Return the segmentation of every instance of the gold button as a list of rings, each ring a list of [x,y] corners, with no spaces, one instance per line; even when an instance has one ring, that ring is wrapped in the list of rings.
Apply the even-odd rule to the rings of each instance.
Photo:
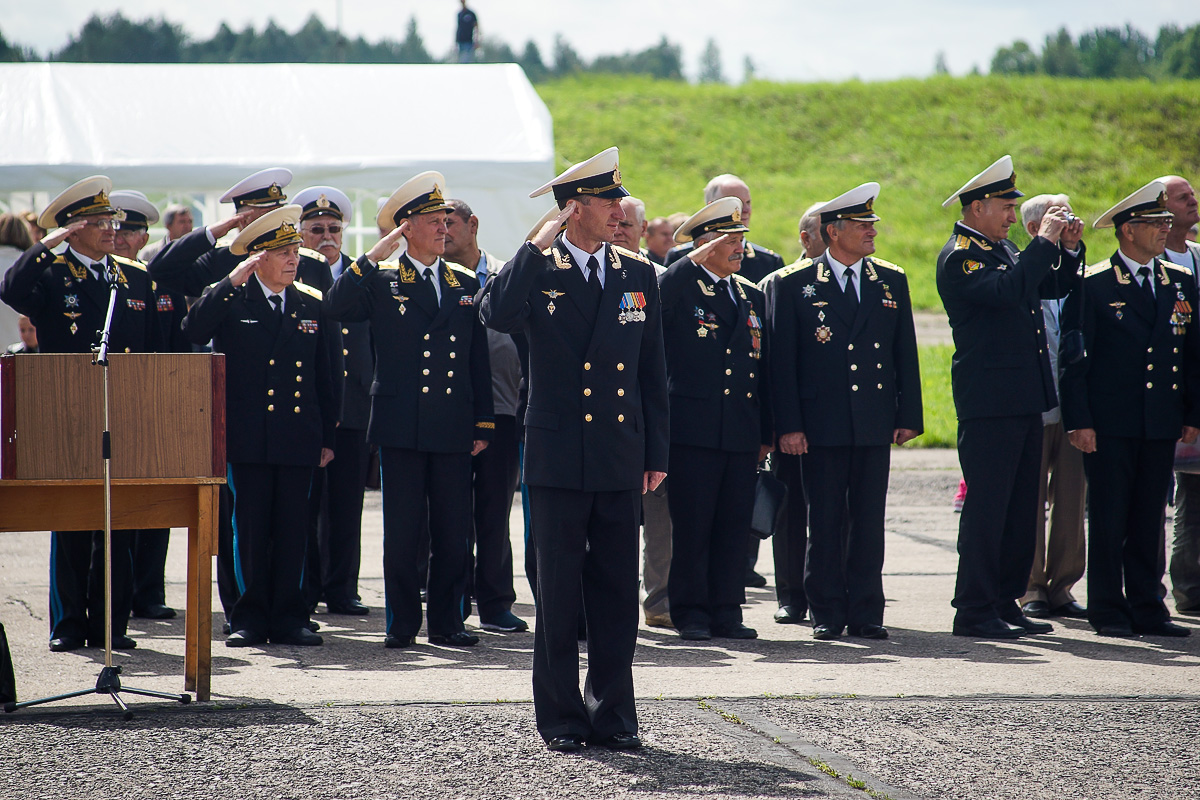
[[[592,421],[592,415],[589,413],[585,415],[585,420],[588,422]]]
[[[349,334],[349,332],[348,328],[343,327],[342,330],[342,334],[345,335]]]
[[[295,406],[294,409],[294,413],[299,413],[302,411],[301,410],[300,406]]]
[[[755,378],[755,374],[751,372],[750,374],[749,372],[749,376],[751,379]]]
[[[451,387],[447,387],[446,392],[448,395],[452,393],[452,389]]]
[[[882,365],[881,363],[877,363],[877,369],[882,369]]]
[[[455,342],[456,340],[456,336],[452,334],[453,335],[450,335],[449,339],[451,342]]]
[[[423,357],[427,358],[431,355],[430,351],[424,351],[423,353]]]
[[[590,388],[585,388],[583,392],[584,396],[590,396],[591,392]]]
[[[1178,366],[1173,366],[1172,369],[1173,372],[1178,372]]]
[[[751,392],[748,392],[747,395],[748,398],[752,398],[752,396],[753,396]]]
[[[725,373],[727,376],[732,374],[732,370],[731,369],[727,369],[726,368]]]
[[[421,370],[423,375],[428,375],[430,374],[430,370],[426,368],[426,369]]]
[[[452,352],[449,353],[449,358],[454,359],[456,358],[456,353]]]
[[[1153,353],[1153,347],[1149,347],[1147,350],[1148,355],[1149,354]]]
[[[623,363],[617,363],[616,367],[618,371],[623,371],[625,367]]]
[[[730,394],[730,390],[731,389],[727,388],[724,391],[725,396]]]
[[[1152,371],[1154,367],[1154,365],[1153,364],[1149,364],[1148,366],[1147,364],[1147,371]]]
[[[857,371],[858,367],[856,364],[852,364],[850,368],[851,368],[851,371]]]
[[[584,367],[585,370],[590,370],[591,366],[590,362],[585,362]]]
[[[1177,384],[1173,384],[1172,387],[1173,390],[1175,390],[1178,388]]]
[[[624,396],[625,392],[624,392],[623,388],[619,388],[617,391],[618,396]]]
[[[617,418],[618,422],[623,422],[624,418],[623,414],[619,414]]]
[[[295,397],[298,398],[302,395],[301,394],[298,390],[294,394]]]
[[[267,393],[269,397],[274,395],[274,391],[273,389],[269,389]]]
[[[847,349],[851,351],[854,350],[854,346],[853,344],[849,344]]]
[[[447,377],[452,378],[454,374],[453,371],[448,371],[447,373]]]
[[[1172,349],[1174,354],[1178,354],[1179,351],[1177,347]]]
[[[302,382],[302,376],[298,375],[296,377],[296,382]]]
[[[295,362],[296,367],[300,367],[302,366],[302,362],[300,361],[296,361],[298,362]]]
[[[343,355],[345,356],[349,354],[349,353],[348,349],[343,349]]]
[[[879,349],[880,347],[880,343],[877,342],[873,344],[875,349]]]
[[[423,340],[427,341],[430,339],[430,335],[429,334],[425,334],[423,338]]]
[[[852,391],[858,391],[858,385],[852,385]]]
[[[731,354],[732,351],[729,349],[727,349],[726,352],[726,354]]]
[[[1148,389],[1152,388],[1153,385],[1152,382],[1147,382],[1146,384],[1146,388]]]
[[[267,409],[269,412],[274,410],[274,408],[273,404],[269,404],[267,407]]]
[[[879,384],[877,384],[877,389],[882,389],[883,387],[881,383]]]
[[[131,351],[132,350],[128,347],[126,347],[124,352],[126,353],[130,353]]]
[[[269,361],[269,365],[271,366],[275,365],[275,361],[274,359],[270,359]]]
[[[348,371],[345,371],[344,369],[343,375],[344,377],[348,377]]]
[[[429,387],[427,386],[423,386],[422,388],[422,392],[424,393],[428,393],[429,389]]]

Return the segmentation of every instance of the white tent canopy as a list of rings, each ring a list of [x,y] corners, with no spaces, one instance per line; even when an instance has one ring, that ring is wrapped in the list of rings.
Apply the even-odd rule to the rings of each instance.
[[[232,214],[232,206],[217,207],[215,197],[242,178],[264,167],[285,166],[295,174],[288,196],[309,185],[326,184],[341,188],[355,201],[358,226],[374,231],[375,201],[421,170],[436,169],[447,177],[447,196],[465,199],[480,218],[480,245],[507,259],[548,206],[547,199],[529,200],[528,193],[555,175],[552,123],[547,109],[517,65],[170,64],[86,64],[40,63],[0,65],[0,199],[17,210],[39,204],[76,180],[94,174],[108,174],[117,189],[139,189],[154,199],[192,197],[208,221]],[[352,252],[356,243],[348,238],[345,249]]]

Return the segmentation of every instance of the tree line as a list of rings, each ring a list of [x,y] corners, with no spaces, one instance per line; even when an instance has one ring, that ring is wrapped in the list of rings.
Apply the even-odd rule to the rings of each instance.
[[[191,39],[181,26],[160,17],[134,21],[117,12],[108,16],[93,15],[62,49],[42,55],[29,48],[8,42],[0,32],[0,61],[29,61],[158,63],[448,63],[457,60],[453,48],[441,55],[431,52],[420,35],[415,18],[410,17],[402,41],[385,38],[373,43],[360,36],[352,39],[327,26],[313,13],[295,33],[289,33],[272,20],[260,31],[251,26],[236,32],[223,22],[210,39]],[[681,47],[663,36],[657,44],[638,52],[602,55],[588,62],[560,35],[555,37],[552,52],[546,58],[534,41],[528,40],[518,52],[501,40],[485,37],[476,52],[476,61],[487,63],[518,63],[533,82],[585,72],[647,75],[666,80],[685,80]],[[723,82],[718,45],[710,39],[700,59],[698,74],[701,82]],[[753,77],[753,64],[746,59],[746,78]]]
[[[991,62],[991,72],[995,74],[1018,75],[1044,74],[1049,76],[1108,79],[1193,79],[1200,78],[1200,24],[1184,29],[1174,25],[1163,25],[1153,39],[1129,25],[1122,28],[1097,28],[1073,38],[1065,27],[1046,37],[1040,52],[1035,52],[1028,42],[1019,40],[997,50]]]

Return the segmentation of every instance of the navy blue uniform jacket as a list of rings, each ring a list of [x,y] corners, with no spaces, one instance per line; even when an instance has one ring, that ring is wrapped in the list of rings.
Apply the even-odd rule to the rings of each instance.
[[[1045,238],[1037,237],[1016,257],[1001,243],[991,241],[957,222],[953,233],[937,258],[937,287],[951,325],[955,347],[951,373],[954,402],[959,420],[1044,413],[1058,405],[1049,360],[1040,300],[1064,297],[1079,282],[1078,270],[1085,255],[1083,245],[1075,257]]]
[[[544,254],[527,242],[489,283],[480,304],[480,315],[487,326],[504,333],[525,332],[529,348],[528,399],[525,420],[524,481],[530,485],[594,492],[641,490],[645,471],[667,472],[669,440],[669,417],[659,289],[654,268],[644,257],[613,245],[606,246],[606,278],[599,306],[593,317],[587,298],[588,288],[579,265],[575,264],[560,237]]]
[[[827,254],[797,263],[766,284],[771,336],[771,374],[777,434],[803,432],[812,446],[874,446],[891,444],[897,427],[923,432],[923,414],[916,338],[906,274],[896,265],[867,255],[860,271],[858,312],[852,317],[844,304],[843,292],[831,270]]]
[[[732,452],[757,452],[761,444],[772,444],[773,437],[766,385],[767,347],[764,295],[753,284],[736,274],[730,277],[737,299],[735,317],[728,317],[728,305],[715,303],[715,284],[709,275],[686,256],[673,263],[659,278],[669,394],[671,442]]]
[[[402,256],[396,269],[376,267],[363,255],[339,276],[326,298],[329,314],[342,322],[369,322],[375,350],[374,378],[370,391],[372,401],[367,440],[379,446],[442,453],[471,452],[474,440],[491,440],[494,432],[493,399],[486,333],[473,305],[480,287],[474,272],[439,259],[440,307],[416,289],[422,278],[406,256]]]
[[[306,466],[318,466],[321,447],[333,448],[337,410],[327,346],[328,326],[321,308],[320,292],[296,283],[286,288],[284,316],[281,321],[255,278],[236,288],[226,276],[195,302],[184,320],[184,331],[194,344],[213,340],[214,350],[226,355],[226,453],[228,462]]]
[[[1093,427],[1099,435],[1145,439],[1179,439],[1184,425],[1200,427],[1200,333],[1196,328],[1197,289],[1194,278],[1187,269],[1157,258],[1154,268],[1156,303],[1152,309],[1120,255],[1114,254],[1110,259],[1088,268],[1083,282],[1084,300],[1077,291],[1068,296],[1062,316],[1064,326],[1082,319],[1087,355],[1083,360],[1065,367],[1060,385],[1064,427],[1069,431]]]

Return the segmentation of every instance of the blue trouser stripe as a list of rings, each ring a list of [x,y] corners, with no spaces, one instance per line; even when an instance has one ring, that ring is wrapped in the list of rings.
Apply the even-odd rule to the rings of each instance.
[[[238,588],[239,596],[245,593],[246,587],[240,554],[237,516],[236,512],[231,514],[231,519],[233,534],[233,561],[235,578]],[[231,466],[227,466],[227,483],[234,500],[232,507],[236,509],[236,502],[237,490],[234,480]]]

